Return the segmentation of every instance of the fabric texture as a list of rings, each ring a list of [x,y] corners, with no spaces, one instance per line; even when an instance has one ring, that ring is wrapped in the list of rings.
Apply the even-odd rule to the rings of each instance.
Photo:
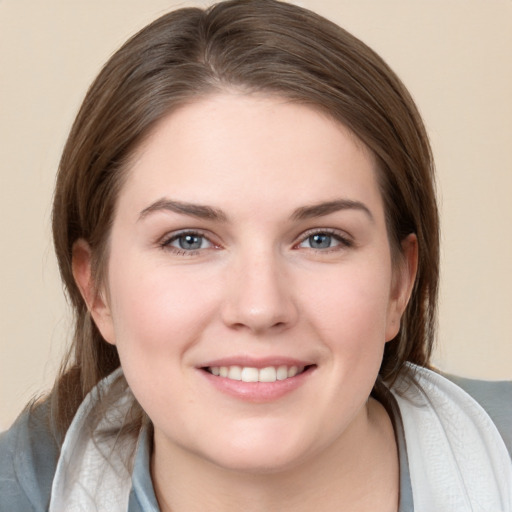
[[[126,422],[135,400],[128,387],[120,368],[95,387],[81,405],[66,435],[58,462],[52,487],[49,512],[89,512],[94,511],[119,512],[128,510],[129,495],[131,488],[132,461],[136,448],[136,442],[133,437],[120,435],[121,428]],[[100,397],[109,404],[107,409],[101,401]]]
[[[411,366],[405,375],[390,392],[386,390],[379,398],[384,403],[394,423],[400,457],[401,491],[400,512],[419,512],[512,511],[512,382],[486,382],[450,377],[456,383],[427,370]],[[144,428],[138,440],[117,434],[130,411],[133,398],[119,369],[101,383],[84,401],[66,435],[59,458],[60,442],[49,420],[49,406],[47,402],[26,410],[8,431],[0,435],[0,512],[24,511],[59,512],[98,511],[159,512],[150,477],[151,428]],[[111,404],[106,415],[99,401],[100,396]]]
[[[512,512],[512,463],[506,445],[496,426],[482,407],[462,389],[447,379],[431,371],[411,365],[406,377],[401,379],[392,390],[399,405],[404,427],[415,510],[419,512],[438,511],[476,512],[493,511]]]

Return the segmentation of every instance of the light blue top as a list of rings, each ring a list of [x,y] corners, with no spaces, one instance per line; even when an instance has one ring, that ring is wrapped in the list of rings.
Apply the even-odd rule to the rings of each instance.
[[[24,411],[9,430],[0,435],[0,512],[47,512],[52,482],[57,462],[61,440],[56,437],[50,424],[49,405],[47,401],[28,410]],[[471,395],[487,412],[498,428],[512,457],[512,382],[496,382],[480,381],[447,376],[451,380]],[[128,512],[142,512],[159,511],[150,475],[151,431],[145,431],[140,441],[135,460]],[[399,408],[392,394],[385,389],[380,389],[375,396],[386,407],[394,425],[400,460],[400,512],[412,512],[414,508],[404,432]]]

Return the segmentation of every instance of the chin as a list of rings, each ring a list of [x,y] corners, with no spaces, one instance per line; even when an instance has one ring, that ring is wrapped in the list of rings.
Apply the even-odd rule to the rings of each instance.
[[[295,454],[289,454],[281,453],[276,455],[276,453],[264,453],[262,450],[254,451],[249,450],[245,452],[236,454],[231,453],[228,457],[220,457],[216,456],[211,458],[210,462],[222,469],[242,474],[263,475],[281,473],[291,470],[300,465],[305,457],[299,457]]]
[[[277,473],[289,470],[301,464],[314,450],[303,436],[291,434],[289,429],[283,429],[282,436],[277,435],[275,430],[269,432],[262,430],[249,436],[231,436],[223,441],[212,442],[207,453],[203,452],[203,456],[217,466],[228,470],[242,473],[261,474]],[[211,446],[216,446],[215,452],[211,450]]]

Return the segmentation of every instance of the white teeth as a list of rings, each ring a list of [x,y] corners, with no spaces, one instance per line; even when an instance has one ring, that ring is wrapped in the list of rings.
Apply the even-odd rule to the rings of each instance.
[[[228,378],[234,380],[242,380],[242,368],[239,366],[231,366],[230,368],[229,366]]]
[[[249,367],[245,367],[242,369],[241,376],[241,380],[244,382],[258,382],[259,378],[259,373],[258,369]]]
[[[276,380],[276,369],[273,367],[268,367],[261,369],[259,372],[259,381],[262,382],[275,382]]]
[[[305,367],[291,366],[290,367],[283,365],[276,367],[271,366],[260,369],[252,367],[243,367],[236,365],[231,366],[209,367],[209,371],[214,375],[234,380],[246,382],[275,382],[276,380],[281,381],[295,376],[303,372],[304,368]]]
[[[288,378],[288,368],[285,366],[279,366],[277,369],[276,376],[277,380],[284,380]]]

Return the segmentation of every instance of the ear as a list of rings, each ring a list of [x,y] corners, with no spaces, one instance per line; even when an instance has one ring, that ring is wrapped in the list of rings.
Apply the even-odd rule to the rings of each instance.
[[[73,244],[72,251],[72,270],[75,281],[87,306],[88,310],[104,339],[111,344],[115,344],[115,338],[111,311],[105,296],[104,290],[98,289],[94,281],[91,268],[92,254],[89,244],[84,239],[79,239]]]
[[[418,244],[416,234],[409,234],[402,242],[402,252],[400,256],[400,260],[393,271],[393,280],[388,310],[388,314],[386,332],[386,341],[390,341],[398,334],[400,327],[400,321],[408,303],[413,289],[417,272],[418,262]]]

